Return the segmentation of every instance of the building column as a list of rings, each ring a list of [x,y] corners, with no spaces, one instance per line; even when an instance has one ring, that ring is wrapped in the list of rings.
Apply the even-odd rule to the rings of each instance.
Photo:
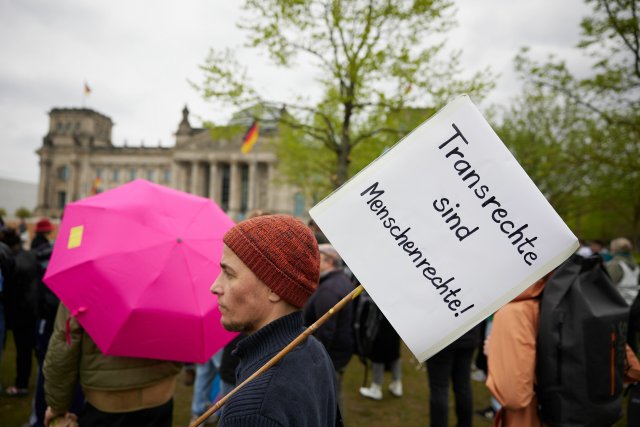
[[[189,192],[195,195],[199,195],[198,190],[199,183],[198,168],[199,165],[197,161],[193,161],[195,162],[191,162],[191,177],[190,188]]]
[[[218,204],[220,203],[219,196],[218,170],[216,161],[212,161],[209,165],[209,192],[208,197],[214,201]]]
[[[179,170],[180,166],[178,162],[179,161],[173,160],[171,163],[171,173],[170,186],[175,189],[180,190],[182,189],[179,186]]]
[[[70,161],[68,165],[68,170],[66,190],[67,195],[66,198],[66,202],[67,204],[74,201],[75,186],[77,174],[77,169],[74,161]]]
[[[267,209],[271,212],[273,212],[276,205],[276,201],[274,199],[276,191],[271,191],[273,184],[274,176],[275,172],[274,167],[270,162],[266,164],[267,169],[266,178],[266,187],[265,185],[266,191],[265,199],[267,202]]]
[[[78,171],[78,184],[79,198],[83,198],[91,195],[91,190],[95,177],[92,169],[89,164],[89,157],[85,154],[78,163],[79,170]]]
[[[252,160],[249,165],[248,176],[248,211],[250,212],[257,208],[258,208],[256,199],[257,191],[257,162]]]
[[[180,184],[182,191],[187,192],[189,192],[190,178],[190,172],[189,163],[187,162],[181,162],[180,170],[181,172],[181,184]]]
[[[230,187],[229,210],[229,215],[233,218],[231,219],[236,219],[240,209],[240,191],[241,189],[238,163],[236,160],[232,160],[230,164]]]
[[[51,162],[47,160],[40,160],[40,175],[38,189],[38,201],[36,210],[39,214],[44,215],[48,215],[48,211],[49,207],[48,198],[50,190],[50,184],[51,179],[50,174]]]

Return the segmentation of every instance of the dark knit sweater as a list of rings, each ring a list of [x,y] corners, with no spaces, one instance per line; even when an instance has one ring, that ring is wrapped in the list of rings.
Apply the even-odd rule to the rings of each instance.
[[[309,337],[270,369],[236,392],[223,407],[218,427],[245,426],[309,426],[326,427],[336,425],[337,408],[335,379],[332,362],[321,344],[313,337]],[[272,322],[239,342],[235,352],[240,361],[236,374],[238,385],[255,372],[303,331],[301,312],[295,312]]]

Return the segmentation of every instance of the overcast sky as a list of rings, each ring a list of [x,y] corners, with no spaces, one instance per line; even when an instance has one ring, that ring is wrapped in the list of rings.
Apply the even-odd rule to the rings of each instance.
[[[0,0],[0,177],[32,182],[39,180],[38,158],[35,153],[48,129],[48,112],[54,107],[69,108],[86,106],[111,117],[114,122],[113,142],[120,146],[126,140],[129,145],[174,145],[173,132],[177,129],[183,106],[187,104],[192,114],[192,125],[198,126],[200,117],[222,123],[230,113],[203,102],[187,81],[199,81],[202,75],[198,68],[211,48],[237,47],[241,62],[251,65],[248,74],[265,95],[285,100],[313,85],[313,77],[306,73],[282,73],[269,64],[265,55],[242,48],[243,34],[235,26],[242,14],[238,1],[221,0],[155,1],[113,0],[106,2],[91,2],[79,0]],[[579,20],[589,12],[582,0],[455,0],[459,26],[449,34],[449,47],[462,49],[464,71],[469,74],[489,65],[501,76],[494,91],[485,103],[505,103],[519,91],[519,83],[513,74],[513,58],[521,46],[530,46],[536,57],[543,58],[551,52],[566,60],[577,69],[588,64],[574,49],[579,37]],[[85,80],[92,89],[90,96],[84,101],[83,88]]]

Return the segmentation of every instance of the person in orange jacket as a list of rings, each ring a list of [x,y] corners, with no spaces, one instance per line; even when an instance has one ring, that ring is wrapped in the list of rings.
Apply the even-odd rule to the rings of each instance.
[[[493,321],[493,328],[486,344],[488,367],[488,376],[486,384],[492,394],[503,407],[494,420],[494,425],[526,427],[543,426],[538,414],[538,403],[535,391],[536,367],[536,341],[538,330],[540,294],[542,293],[546,281],[546,277],[536,282],[495,313]]]

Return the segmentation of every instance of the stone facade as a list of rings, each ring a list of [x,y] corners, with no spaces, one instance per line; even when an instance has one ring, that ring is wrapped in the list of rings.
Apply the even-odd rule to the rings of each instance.
[[[175,145],[171,147],[122,147],[113,145],[111,139],[113,123],[109,117],[90,109],[55,108],[50,111],[49,130],[37,152],[40,158],[40,175],[36,213],[43,216],[60,217],[65,204],[123,184],[134,179],[141,178],[176,189],[212,199],[235,220],[241,219],[254,209],[266,210],[273,213],[287,213],[301,217],[306,215],[307,209],[301,195],[295,188],[278,184],[277,159],[274,153],[268,149],[269,142],[278,136],[273,122],[261,122],[260,137],[250,153],[241,153],[242,134],[213,140],[209,129],[193,128],[189,122],[189,111],[185,106],[182,119],[175,134]],[[231,124],[249,127],[252,119],[248,112],[234,116]]]

